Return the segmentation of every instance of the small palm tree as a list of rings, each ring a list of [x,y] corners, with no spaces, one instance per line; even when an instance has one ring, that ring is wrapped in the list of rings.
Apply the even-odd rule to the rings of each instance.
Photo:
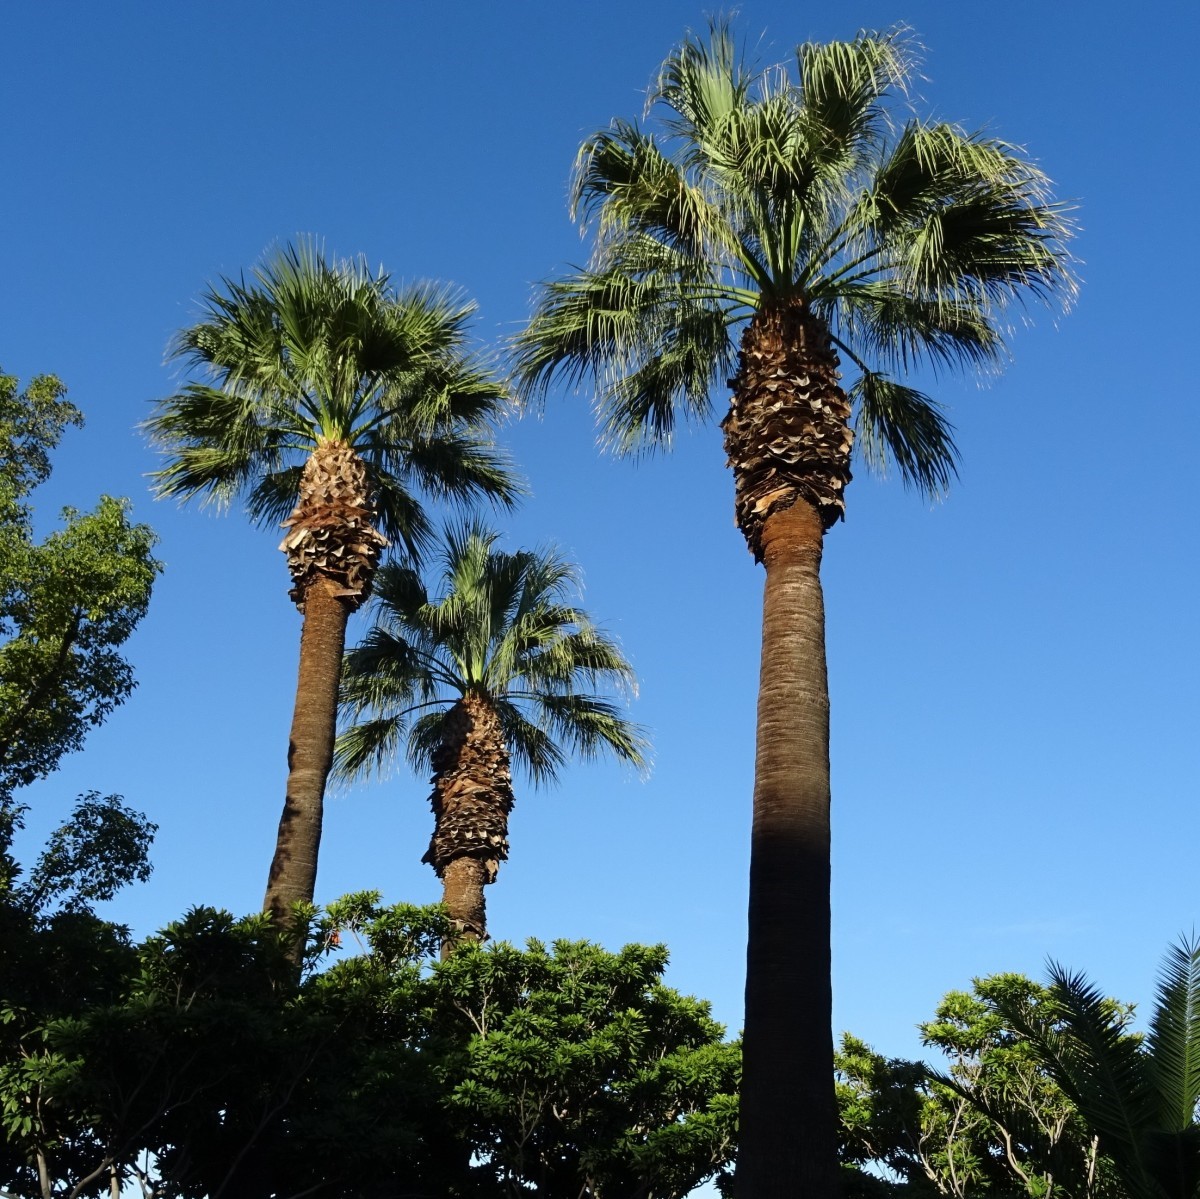
[[[376,625],[362,643],[347,655],[343,677],[343,705],[355,722],[338,739],[337,769],[345,778],[387,764],[404,748],[414,769],[432,771],[435,829],[424,859],[444,882],[444,903],[463,939],[482,940],[486,935],[484,886],[493,882],[508,853],[507,819],[514,802],[510,762],[515,759],[535,783],[554,781],[569,752],[588,759],[605,750],[638,767],[645,766],[645,738],[613,702],[594,691],[607,684],[627,691],[633,688],[634,672],[614,642],[593,625],[586,613],[567,602],[578,581],[576,570],[554,552],[497,550],[498,534],[470,525],[447,534],[442,559],[442,594],[432,599],[416,569],[395,563],[383,567],[377,580]]]
[[[750,876],[749,929],[738,1186],[744,1196],[832,1194],[836,1187],[830,972],[828,692],[820,566],[824,534],[842,517],[854,445],[870,467],[893,465],[906,480],[929,494],[942,493],[957,469],[952,431],[936,401],[898,378],[915,365],[990,367],[1003,359],[1003,307],[1020,297],[1070,293],[1064,212],[1048,199],[1049,182],[1020,152],[993,138],[919,119],[901,102],[914,57],[902,35],[861,33],[854,41],[800,45],[793,64],[755,73],[745,65],[728,24],[716,23],[707,40],[689,36],[664,63],[646,109],[660,118],[654,133],[623,119],[586,140],[577,158],[572,213],[595,234],[589,267],[542,285],[531,322],[516,341],[517,376],[525,394],[539,399],[553,380],[594,381],[602,426],[622,453],[666,446],[679,419],[709,419],[713,392],[728,378],[733,395],[721,424],[734,481],[736,522],[766,572]],[[840,364],[854,372],[843,387]]]
[[[318,246],[309,242],[277,252],[253,271],[250,282],[225,280],[202,297],[203,319],[177,335],[172,354],[199,371],[202,378],[160,402],[146,427],[169,461],[154,477],[159,495],[227,502],[244,495],[252,521],[287,527],[283,543],[293,584],[290,594],[303,616],[298,687],[289,744],[287,792],[263,906],[280,919],[314,894],[324,795],[336,735],[337,689],[348,616],[368,597],[381,550],[391,539],[413,555],[430,539],[432,527],[418,497],[512,503],[516,488],[506,460],[493,446],[490,429],[505,404],[505,389],[466,350],[466,326],[474,307],[431,285],[395,290],[384,272],[373,273],[363,261],[327,261]]]
[[[1156,1006],[1145,1039],[1128,1032],[1129,1012],[1104,997],[1083,975],[1052,965],[1049,1000],[1040,1004],[1022,1003],[1019,996],[1002,996],[994,1002],[1001,1016],[1030,1043],[1045,1069],[1071,1101],[1109,1159],[1130,1199],[1195,1199],[1200,1193],[1200,1123],[1196,1117],[1200,1096],[1200,939],[1184,939],[1168,952],[1159,977]]]

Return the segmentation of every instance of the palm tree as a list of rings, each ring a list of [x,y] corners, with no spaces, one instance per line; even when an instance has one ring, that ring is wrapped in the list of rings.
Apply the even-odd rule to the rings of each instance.
[[[738,1167],[740,1195],[832,1194],[836,1183],[830,979],[828,703],[820,565],[824,533],[842,516],[854,442],[869,467],[894,466],[905,480],[931,495],[944,492],[957,467],[952,430],[936,401],[895,377],[915,365],[989,367],[1003,356],[1002,309],[1015,298],[1070,295],[1064,211],[1048,199],[1048,180],[1015,149],[992,138],[921,120],[898,102],[913,68],[912,49],[900,33],[861,34],[852,42],[800,45],[793,64],[755,73],[745,65],[728,24],[716,23],[705,40],[689,35],[662,66],[646,110],[661,115],[655,134],[623,119],[588,138],[578,155],[573,186],[573,216],[595,233],[590,264],[540,287],[532,320],[516,341],[517,379],[526,396],[541,400],[553,380],[593,381],[605,437],[621,453],[667,445],[678,419],[708,419],[713,390],[728,377],[733,396],[721,424],[735,484],[735,520],[766,573],[751,855],[743,1083]],[[839,364],[855,372],[843,387]]]
[[[293,584],[289,595],[303,615],[298,683],[289,744],[287,791],[263,906],[282,921],[297,901],[312,902],[325,791],[336,733],[337,691],[348,616],[367,599],[381,551],[390,539],[415,555],[433,534],[418,494],[461,502],[483,497],[509,505],[517,491],[506,460],[493,445],[489,429],[505,404],[505,390],[466,349],[466,326],[474,307],[444,289],[426,284],[397,290],[383,271],[373,273],[363,261],[327,260],[317,244],[305,242],[270,255],[247,280],[228,280],[204,293],[202,320],[178,333],[172,352],[202,375],[159,403],[145,427],[169,460],[155,476],[158,495],[228,502],[243,495],[252,521],[286,527],[283,544]]]
[[[605,750],[641,768],[645,763],[646,741],[617,705],[594,690],[606,684],[630,691],[634,672],[614,642],[594,626],[585,612],[567,602],[578,581],[576,569],[552,551],[505,552],[496,548],[498,535],[475,524],[447,533],[442,558],[441,595],[431,598],[417,570],[394,562],[380,570],[377,588],[377,622],[363,643],[346,656],[342,700],[351,717],[371,716],[347,729],[338,740],[338,772],[347,777],[386,765],[404,746],[413,768],[432,771],[435,829],[424,859],[443,881],[445,906],[462,939],[479,941],[486,937],[484,886],[495,881],[499,865],[508,855],[507,819],[514,802],[511,767],[514,758],[536,784],[554,781],[569,751],[588,759]]]
[[[1156,1007],[1145,1039],[1128,1032],[1129,1012],[1107,998],[1083,976],[1052,965],[1048,1000],[1033,1004],[1016,995],[1002,995],[993,1002],[999,1014],[1031,1044],[1040,1062],[1075,1107],[1111,1162],[1129,1199],[1195,1199],[1200,1192],[1200,1123],[1196,1120],[1200,1094],[1200,940],[1186,938],[1168,952],[1160,974]]]

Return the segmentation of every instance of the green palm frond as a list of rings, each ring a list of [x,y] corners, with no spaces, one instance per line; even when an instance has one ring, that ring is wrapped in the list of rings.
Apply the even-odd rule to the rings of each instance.
[[[665,105],[670,113],[664,123],[669,132],[686,143],[691,151],[688,162],[712,162],[724,127],[745,106],[755,79],[738,48],[731,22],[725,18],[716,18],[709,23],[707,40],[690,33],[662,64],[656,83],[648,94],[647,111],[657,104]]]
[[[888,125],[888,114],[883,102],[892,88],[903,89],[915,66],[915,51],[901,28],[882,33],[862,32],[852,42],[806,43],[797,48],[796,55],[802,107],[812,132],[808,141],[810,152],[826,174],[852,172],[864,150],[874,149]]]
[[[399,715],[363,721],[349,727],[336,740],[333,773],[334,778],[346,780],[365,774],[384,776],[395,759],[404,748],[408,725]]]
[[[383,271],[372,271],[363,260],[328,260],[316,241],[306,240],[273,253],[246,278],[222,281],[203,295],[201,320],[176,335],[171,353],[202,377],[160,402],[144,427],[168,461],[153,477],[159,494],[226,502],[245,495],[252,520],[276,524],[294,507],[300,465],[322,440],[345,440],[366,458],[380,502],[380,525],[385,535],[414,553],[431,535],[417,493],[469,503],[484,497],[509,506],[520,492],[508,458],[493,444],[492,429],[508,408],[507,389],[468,345],[468,327],[475,307],[452,290],[429,283],[397,289]]]
[[[1099,1137],[1101,1150],[1109,1157],[1132,1195],[1145,1199],[1158,1194],[1151,1165],[1146,1156],[1146,1135],[1155,1126],[1157,1099],[1147,1060],[1138,1038],[1128,1035],[1126,1016],[1081,974],[1072,974],[1055,965],[1051,966],[1051,1008],[1047,1012],[999,996],[995,1001],[998,1010],[1014,1029],[1031,1043],[1041,1062],[1090,1127]]]
[[[405,737],[410,762],[425,766],[437,744],[442,717],[468,691],[486,697],[500,716],[514,761],[524,766],[534,782],[551,781],[570,752],[588,758],[605,751],[640,768],[645,763],[646,737],[602,691],[607,688],[628,696],[634,689],[634,671],[617,646],[570,600],[579,587],[578,569],[555,552],[546,550],[506,552],[498,548],[499,535],[474,521],[449,528],[441,541],[439,590],[432,594],[413,567],[384,566],[376,580],[373,630],[345,659],[341,704],[349,727],[339,742],[339,763],[364,771],[378,765],[376,731],[358,732],[359,722],[401,721],[390,745]]]
[[[1182,1131],[1195,1123],[1200,1094],[1200,940],[1186,938],[1170,949],[1161,969],[1157,990],[1157,1002],[1146,1043],[1150,1056],[1154,1081],[1161,1105],[1160,1121],[1165,1130]]]
[[[905,482],[933,498],[943,496],[957,472],[957,451],[953,438],[953,429],[934,400],[922,393],[875,372],[864,370],[847,393],[856,410],[856,442],[859,452],[870,468],[884,475],[893,463]]]
[[[966,366],[982,371],[996,367],[1001,357],[1004,345],[997,330],[976,305],[928,299],[899,289],[892,281],[874,280],[839,288],[836,300],[827,306],[819,294],[813,306],[827,315],[828,322],[839,339],[861,349],[884,370],[906,371],[927,364],[935,368]]]

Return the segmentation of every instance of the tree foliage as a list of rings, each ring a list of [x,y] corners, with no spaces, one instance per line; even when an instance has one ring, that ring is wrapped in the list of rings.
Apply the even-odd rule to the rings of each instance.
[[[883,1057],[855,1037],[844,1035],[837,1058],[842,1162],[857,1171],[867,1167],[891,1180],[890,1187],[914,1194],[968,1199],[973,1196],[1049,1199],[1055,1195],[1077,1199],[1116,1199],[1123,1194],[1112,1165],[1102,1154],[1094,1131],[1043,1061],[1034,1040],[1007,1015],[1013,1004],[1055,1020],[1052,991],[1018,974],[999,974],[976,980],[970,992],[951,991],[940,1003],[933,1019],[919,1026],[926,1046],[940,1050],[947,1064],[940,1072],[921,1063]],[[1104,999],[1104,1007],[1127,1044],[1138,1041],[1126,1028],[1132,1009]],[[863,1191],[889,1185],[868,1175]]]
[[[0,794],[51,774],[63,754],[80,748],[87,732],[127,698],[135,685],[131,667],[119,651],[146,611],[154,580],[161,567],[150,553],[156,538],[147,525],[130,523],[127,501],[104,496],[90,513],[68,508],[62,512],[63,526],[39,543],[34,536],[30,492],[51,474],[50,456],[66,428],[83,423],[79,411],[67,400],[64,385],[53,376],[38,376],[21,392],[16,378],[0,374]]]
[[[587,943],[474,946],[441,963],[433,959],[448,927],[440,910],[382,906],[370,893],[345,898],[309,920],[304,980],[296,984],[288,940],[264,915],[241,919],[200,907],[138,946],[113,927],[66,910],[78,933],[74,950],[59,939],[58,952],[104,963],[77,992],[27,994],[0,1015],[0,1185],[12,1194],[60,1199],[138,1181],[147,1194],[178,1199],[420,1196],[507,1197],[536,1192],[547,1197],[680,1199],[699,1183],[728,1169],[734,1135],[738,1053],[703,1004],[662,985],[665,949],[631,945],[615,955]],[[38,948],[32,943],[21,949],[27,966]]]

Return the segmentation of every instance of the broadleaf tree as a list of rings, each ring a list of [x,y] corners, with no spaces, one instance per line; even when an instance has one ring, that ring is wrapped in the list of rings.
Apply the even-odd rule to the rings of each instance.
[[[66,429],[83,424],[81,412],[67,399],[65,386],[54,376],[37,376],[22,390],[16,377],[0,374],[0,797],[50,774],[64,754],[80,749],[88,731],[102,721],[134,691],[135,676],[121,649],[146,612],[155,579],[162,567],[151,554],[156,538],[149,526],[131,522],[127,500],[104,496],[90,513],[68,508],[62,512],[62,525],[39,542],[34,535],[31,492],[51,475],[51,456]]]
[[[734,481],[736,520],[765,576],[751,852],[739,1185],[743,1199],[794,1194],[831,1196],[837,1186],[830,975],[829,712],[820,567],[824,535],[842,517],[854,446],[867,466],[891,467],[924,494],[941,494],[956,472],[954,435],[942,407],[907,378],[922,366],[989,370],[1004,357],[1005,311],[1014,301],[1068,297],[1073,288],[1066,248],[1070,222],[1044,175],[1022,152],[996,138],[919,116],[906,99],[916,51],[904,33],[862,33],[850,41],[799,45],[790,62],[760,70],[749,66],[728,21],[716,21],[706,36],[688,35],[663,64],[648,96],[646,124],[622,119],[586,139],[578,155],[572,190],[573,215],[592,234],[590,263],[540,286],[531,320],[515,341],[516,371],[524,395],[540,401],[555,381],[591,386],[606,438],[621,453],[666,446],[680,420],[706,421],[714,415],[714,394],[728,380],[733,393],[720,424]]]

